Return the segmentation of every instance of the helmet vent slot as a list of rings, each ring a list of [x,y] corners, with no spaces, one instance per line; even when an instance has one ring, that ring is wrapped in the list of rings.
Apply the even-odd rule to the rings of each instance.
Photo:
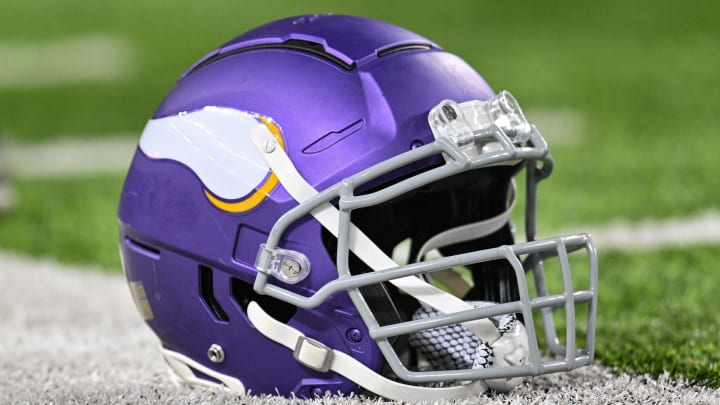
[[[224,58],[233,55],[250,51],[264,49],[282,49],[293,50],[314,55],[332,63],[337,66],[349,71],[356,69],[356,63],[350,63],[327,51],[324,45],[316,42],[296,39],[290,39],[280,43],[269,43],[252,45],[230,50],[226,52],[222,52],[210,57],[193,67],[181,77],[181,79],[186,77],[196,71],[216,61]]]
[[[353,70],[357,67],[355,63],[349,63],[337,56],[327,51],[327,50],[323,44],[305,40],[295,39],[289,39],[282,43],[278,44],[268,44],[253,46],[244,49],[278,48],[295,50],[312,54],[328,61],[347,70]]]
[[[215,297],[214,293],[213,278],[213,270],[207,266],[199,265],[200,291],[201,296],[209,309],[217,320],[224,322],[228,322],[229,318],[226,312],[219,303]]]
[[[377,51],[378,58],[380,58],[391,54],[405,51],[416,50],[428,50],[432,49],[430,45],[426,44],[403,44],[401,45],[393,46],[388,48]]]
[[[321,152],[328,149],[338,143],[361,130],[364,127],[365,123],[364,119],[360,119],[339,130],[329,132],[308,146],[304,148],[302,152],[305,154],[313,154]]]

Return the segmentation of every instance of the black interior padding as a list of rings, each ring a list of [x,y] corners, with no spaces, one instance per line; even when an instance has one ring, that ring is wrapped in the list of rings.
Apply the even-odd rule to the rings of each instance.
[[[380,205],[354,210],[351,217],[353,223],[371,238],[386,254],[391,255],[395,246],[407,238],[411,239],[411,262],[419,249],[428,239],[445,230],[470,223],[480,221],[502,213],[506,209],[508,192],[512,177],[521,169],[521,165],[484,168],[458,174],[410,192]],[[515,277],[511,266],[506,260],[500,260],[468,266],[472,273],[475,285],[463,299],[470,300],[483,300],[497,302],[506,302],[519,299]],[[360,291],[381,325],[408,320],[419,306],[418,302],[385,282],[381,288],[365,288]],[[447,256],[514,243],[510,227],[506,225],[498,231],[485,237],[441,248],[441,253]],[[362,261],[351,255],[349,266],[352,275],[371,271]],[[323,229],[323,239],[330,256],[335,258],[336,238]]]

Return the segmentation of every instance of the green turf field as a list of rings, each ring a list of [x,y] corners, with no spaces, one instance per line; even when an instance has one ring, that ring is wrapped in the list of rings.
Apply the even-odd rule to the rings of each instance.
[[[547,133],[556,162],[554,175],[541,185],[539,229],[546,232],[582,225],[597,226],[616,220],[634,221],[686,216],[720,208],[720,143],[718,115],[720,108],[720,6],[716,1],[660,2],[647,1],[575,2],[405,2],[372,1],[348,3],[326,2],[303,3],[287,1],[258,4],[223,1],[136,1],[114,2],[5,0],[0,15],[0,44],[41,42],[99,35],[125,40],[132,52],[129,70],[117,80],[29,87],[23,84],[0,86],[0,135],[16,143],[33,143],[66,136],[113,136],[119,133],[137,133],[182,71],[212,48],[244,30],[279,17],[310,12],[351,13],[384,19],[422,33],[447,49],[461,55],[482,74],[496,90],[512,90],[530,116],[573,117],[581,133],[554,137]],[[601,288],[597,359],[606,366],[657,375],[669,370],[673,376],[720,387],[720,319],[713,296],[720,287],[720,245],[708,246],[641,252],[600,252]],[[0,217],[0,249],[18,251],[68,262],[96,264],[117,272],[115,211],[122,180],[120,174],[91,177],[16,179],[15,184],[19,204],[13,212]]]

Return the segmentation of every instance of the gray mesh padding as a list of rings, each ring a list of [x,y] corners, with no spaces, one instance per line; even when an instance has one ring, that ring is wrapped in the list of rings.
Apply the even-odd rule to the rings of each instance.
[[[409,341],[410,345],[418,350],[436,370],[446,369],[455,370],[484,368],[492,366],[492,347],[462,325],[456,324],[436,328],[423,330],[410,334]],[[490,318],[497,328],[501,335],[511,328],[517,320],[514,313]],[[413,315],[413,320],[427,319],[440,315],[440,311],[430,308],[419,308]],[[470,301],[474,308],[480,308],[496,304],[485,301]]]

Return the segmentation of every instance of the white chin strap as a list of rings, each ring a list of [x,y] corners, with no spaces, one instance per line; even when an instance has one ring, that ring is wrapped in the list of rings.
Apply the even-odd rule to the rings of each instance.
[[[165,360],[170,367],[176,380],[180,382],[212,388],[220,388],[243,395],[246,395],[246,388],[241,381],[233,377],[215,371],[195,361],[188,357],[177,352],[166,349],[161,346],[160,350]],[[197,377],[193,370],[196,370],[220,382],[220,384],[201,378]]]
[[[475,382],[465,385],[441,388],[432,388],[403,384],[384,377],[370,369],[359,361],[343,352],[332,349],[321,343],[307,337],[295,328],[276,320],[266,313],[254,300],[248,305],[247,314],[250,321],[261,334],[293,351],[296,360],[306,366],[317,370],[332,371],[379,395],[390,399],[411,402],[450,399],[460,399],[484,393],[487,389],[486,385],[480,381]]]
[[[283,149],[277,145],[276,139],[265,126],[257,126],[250,135],[255,146],[287,192],[300,204],[318,194],[318,193],[300,174]],[[388,281],[398,288],[416,299],[424,305],[431,307],[445,314],[449,314],[474,309],[471,304],[430,284],[417,277],[411,276]],[[353,224],[350,224],[348,248],[374,271],[398,267],[396,263],[379,248],[375,243]],[[310,213],[326,229],[338,238],[339,220],[339,210],[329,203],[324,203]],[[501,334],[489,319],[478,319],[461,324],[485,341],[493,345],[501,338]],[[288,329],[280,329],[274,328],[268,337],[279,342],[284,339],[281,334],[290,333]],[[386,395],[370,387],[364,387],[381,395],[394,399],[395,395]],[[508,212],[497,217],[490,219],[500,222]],[[350,379],[364,386],[356,379],[358,375],[353,375]],[[440,242],[450,240],[445,237],[439,237]],[[293,338],[292,346],[294,347],[296,338]],[[369,370],[373,375],[377,374]]]

